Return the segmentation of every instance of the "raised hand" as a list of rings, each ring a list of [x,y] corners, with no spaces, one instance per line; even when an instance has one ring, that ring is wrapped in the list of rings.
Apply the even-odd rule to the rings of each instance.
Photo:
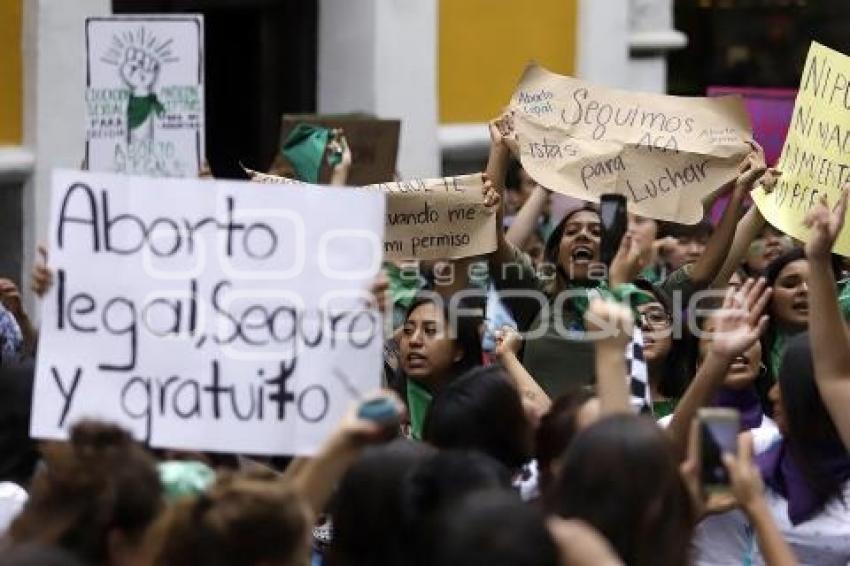
[[[634,320],[631,311],[626,307],[616,302],[599,299],[593,299],[585,315],[585,328],[589,334],[589,338],[600,342],[613,344],[624,348],[631,338],[634,327]]]
[[[751,435],[743,434],[738,436],[738,452],[737,457],[727,453],[723,455],[723,462],[729,473],[732,492],[739,506],[745,509],[749,509],[762,498],[764,490],[764,486],[760,471],[753,461],[753,445]]]
[[[759,159],[758,154],[751,154],[741,169],[735,182],[734,189],[740,196],[748,193],[754,188],[756,181],[763,178],[767,170],[763,162],[763,159]]]
[[[805,246],[806,255],[811,259],[828,259],[836,240],[844,225],[848,202],[848,192],[850,192],[850,182],[843,187],[837,206],[833,210],[829,210],[826,197],[822,196],[819,203],[808,212],[804,220],[804,225],[811,230],[809,239]]]
[[[502,202],[502,195],[499,189],[495,186],[486,173],[482,173],[482,178],[483,182],[482,189],[483,202],[489,213],[496,212],[500,210]]]
[[[638,241],[630,235],[626,234],[621,241],[618,251],[611,263],[609,277],[609,283],[613,287],[619,284],[629,283],[635,279],[648,264],[651,258],[652,248],[643,248]]]
[[[518,137],[514,125],[514,110],[507,110],[498,118],[490,122],[489,126],[491,141],[494,145],[504,145],[517,159],[519,156]]]
[[[500,358],[508,354],[518,354],[522,346],[523,340],[517,330],[509,326],[505,326],[495,332],[496,348],[496,355]]]
[[[768,317],[763,314],[771,295],[771,289],[767,287],[765,279],[754,280],[749,278],[737,292],[731,288],[727,291],[722,307],[716,315],[717,324],[713,333],[711,351],[722,358],[731,359],[742,354],[754,344],[767,327]]]
[[[53,284],[53,272],[48,265],[48,257],[46,248],[41,244],[38,249],[40,260],[34,264],[31,276],[31,288],[36,295],[40,298],[46,294]]]

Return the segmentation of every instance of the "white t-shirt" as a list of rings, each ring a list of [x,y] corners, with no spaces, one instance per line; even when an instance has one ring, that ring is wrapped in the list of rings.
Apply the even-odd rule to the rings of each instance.
[[[728,512],[707,517],[697,525],[692,541],[692,551],[694,566],[732,566],[750,564],[754,540],[753,534],[745,515],[739,510],[733,510]],[[752,436],[755,454],[766,451],[778,437],[778,430],[774,422],[765,415],[760,426],[749,431]],[[672,418],[672,414],[658,420],[659,425],[666,429]]]
[[[728,566],[749,564],[754,544],[754,536],[747,519],[741,511],[736,509],[728,512],[707,517],[697,525],[692,542],[693,561],[696,566]],[[773,421],[765,415],[760,426],[749,431],[753,437],[754,453],[761,453],[771,446],[778,435],[778,429]]]
[[[847,566],[850,562],[850,480],[843,486],[843,496],[846,504],[838,500],[832,500],[814,518],[794,526],[788,516],[788,504],[786,499],[768,488],[765,493],[765,497],[774,519],[783,537],[791,546],[801,566]],[[753,564],[765,564],[757,545],[754,545]],[[781,438],[777,433],[773,441],[777,441]]]

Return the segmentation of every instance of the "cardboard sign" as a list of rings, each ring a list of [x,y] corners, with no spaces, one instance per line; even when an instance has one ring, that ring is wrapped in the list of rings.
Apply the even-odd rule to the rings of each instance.
[[[297,186],[276,189],[243,182],[161,179],[59,170],[54,176],[49,253],[56,281],[44,300],[31,429],[34,438],[64,438],[69,426],[85,416],[117,422],[157,447],[263,454],[311,454],[354,401],[378,388],[382,362],[382,318],[366,304],[369,285],[381,266],[384,198],[382,194],[329,188],[319,191]]]
[[[342,128],[352,153],[352,163],[348,178],[348,185],[357,186],[386,182],[395,179],[400,127],[400,120],[385,120],[362,114],[334,115],[287,114],[282,117],[280,147],[294,127],[299,123],[306,123],[331,128]],[[320,172],[319,180],[323,182],[330,181],[331,167],[325,162]]]
[[[88,170],[156,176],[197,177],[203,157],[204,137],[204,109],[203,20],[201,15],[163,16],[88,18],[86,24],[87,75],[86,80],[86,162]]]
[[[850,180],[850,57],[813,42],[809,51],[795,105],[791,125],[778,166],[783,173],[772,193],[768,195],[761,190],[753,191],[753,197],[760,211],[769,222],[789,235],[804,241],[808,239],[808,231],[802,223],[807,212],[825,195],[831,207],[836,203],[842,186]],[[850,256],[850,225],[847,225],[839,236],[833,251],[845,256]]]
[[[786,138],[790,123],[797,91],[793,89],[751,88],[716,86],[710,86],[707,91],[708,96],[741,96],[752,123],[754,139],[763,147],[767,164],[773,166],[778,160]]]
[[[384,249],[386,260],[417,259],[429,260],[438,259],[456,259],[487,254],[497,248],[495,214],[483,205],[483,184],[481,173],[461,176],[433,179],[416,179],[408,181],[370,185],[353,190],[379,191],[387,194]],[[276,184],[301,184],[295,180],[246,170],[253,182]]]
[[[748,143],[752,138],[749,119],[739,97],[691,98],[629,92],[596,86],[576,79],[555,74],[533,64],[526,70],[512,100],[522,165],[533,178],[549,189],[588,201],[597,201],[603,193],[619,193],[627,197],[631,211],[653,218],[689,224],[697,223],[703,216],[702,199],[719,189],[737,176],[737,168],[752,149]]]
[[[797,91],[793,89],[751,88],[716,86],[710,86],[707,91],[708,96],[720,96],[737,95],[742,97],[746,108],[752,122],[754,138],[764,149],[765,159],[768,165],[772,166],[777,163],[788,132]],[[719,198],[712,208],[710,215],[711,220],[715,225],[720,221],[729,201],[728,195]]]

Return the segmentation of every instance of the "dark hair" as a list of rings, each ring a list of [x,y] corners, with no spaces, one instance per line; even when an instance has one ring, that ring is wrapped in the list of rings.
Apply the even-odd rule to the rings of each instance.
[[[46,444],[43,450],[47,470],[36,474],[28,500],[22,512],[11,525],[10,534],[14,543],[34,542],[59,546],[86,561],[99,564],[107,562],[109,555],[107,541],[112,530],[118,530],[132,541],[138,540],[162,509],[162,490],[154,461],[139,444],[135,443],[128,432],[114,425],[84,420],[71,428],[69,442]]]
[[[263,477],[237,473],[221,475],[216,482],[207,492],[195,497],[187,497],[170,506],[160,519],[150,529],[146,542],[149,562],[152,566],[169,566],[177,564],[203,564],[207,566],[225,566],[234,564],[255,565],[262,563],[292,563],[294,557],[308,554],[307,539],[309,527],[307,506],[296,491],[270,474]]]
[[[410,555],[408,548],[412,534],[406,527],[405,515],[408,511],[406,503],[408,484],[416,466],[425,461],[433,454],[433,450],[425,444],[399,439],[385,445],[367,449],[344,476],[331,503],[330,512],[333,519],[333,537],[326,560],[329,566],[355,565],[360,566],[406,565]]]
[[[633,415],[618,415],[605,418],[580,433],[564,455],[562,473],[558,483],[558,513],[565,518],[577,518],[586,521],[610,541],[623,561],[631,566],[678,566],[686,563],[694,524],[694,516],[691,501],[669,442],[663,431],[651,420]]]
[[[773,287],[783,269],[789,264],[795,261],[802,260],[807,260],[804,249],[799,247],[794,247],[784,253],[772,261],[765,269],[764,276],[769,287]],[[833,253],[831,259],[831,266],[834,279],[839,280],[841,273],[841,258]]]
[[[538,466],[540,490],[545,501],[555,479],[551,472],[552,463],[560,457],[571,443],[578,430],[578,415],[584,405],[594,397],[594,393],[588,388],[576,388],[555,399],[548,412],[542,417],[536,433],[535,446],[535,458]]]
[[[678,398],[683,395],[690,381],[689,352],[684,338],[676,338],[675,334],[671,334],[671,347],[665,359],[661,369],[661,377],[658,385],[660,393],[666,397],[673,398]],[[652,295],[670,317],[672,322],[675,316],[673,302],[667,292],[659,286],[654,284],[647,280],[638,278],[634,283],[636,287]]]
[[[33,361],[14,363],[10,360],[0,365],[0,455],[0,481],[11,481],[26,488],[29,484],[39,458],[36,442],[30,437],[29,428],[31,413],[31,402],[33,394],[34,368]]]
[[[489,566],[555,566],[560,563],[558,549],[545,524],[544,516],[535,507],[524,504],[516,493],[501,491],[480,491],[471,494],[455,504],[446,515],[440,533],[436,564],[443,566],[467,566],[473,564],[485,564]]]
[[[816,383],[809,334],[803,333],[789,339],[778,378],[778,382],[782,395],[782,405],[787,419],[788,429],[785,441],[795,462],[800,468],[809,487],[822,505],[835,498],[842,496],[843,481],[830,472],[826,458],[847,453],[832,418],[824,404]]]
[[[41,544],[33,543],[18,546],[0,553],[0,566],[83,566],[85,564],[69,553],[57,547]]]
[[[668,221],[663,221],[659,222],[659,237],[692,238],[702,236],[710,237],[714,230],[714,227],[709,219],[704,218],[695,224],[684,224]]]
[[[440,448],[470,449],[480,450],[512,469],[520,468],[531,457],[531,426],[525,414],[519,392],[510,381],[501,366],[489,366],[475,369],[463,375],[442,389],[434,398],[425,420],[422,439]]]
[[[485,454],[474,451],[444,450],[437,453],[414,470],[407,485],[405,501],[407,531],[412,533],[412,548],[410,563],[430,566],[437,563],[433,558],[435,551],[441,546],[440,531],[451,505],[471,493],[482,490],[511,490],[511,474],[505,466]]]

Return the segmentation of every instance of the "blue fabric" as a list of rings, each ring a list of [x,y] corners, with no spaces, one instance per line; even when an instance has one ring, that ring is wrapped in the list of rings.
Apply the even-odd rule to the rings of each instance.
[[[21,355],[23,348],[23,335],[13,315],[0,304],[0,362],[4,361],[15,360]]]

